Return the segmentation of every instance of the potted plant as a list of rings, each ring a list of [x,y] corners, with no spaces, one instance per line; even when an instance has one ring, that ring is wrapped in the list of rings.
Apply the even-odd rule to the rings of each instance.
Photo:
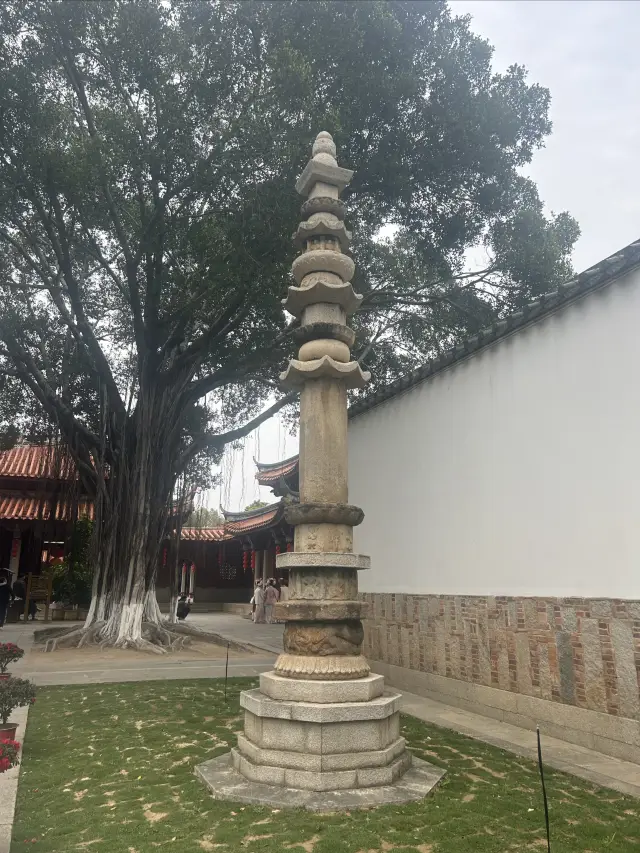
[[[9,642],[7,643],[0,643],[0,680],[6,680],[11,676],[7,671],[7,666],[11,663],[21,659],[25,651],[13,643]]]
[[[9,722],[9,717],[15,708],[35,703],[36,691],[35,685],[29,680],[13,677],[8,679],[0,681],[0,740],[11,740],[15,738],[15,734],[18,724]]]
[[[20,748],[20,743],[12,739],[0,740],[0,773],[3,773],[19,763],[18,759]]]

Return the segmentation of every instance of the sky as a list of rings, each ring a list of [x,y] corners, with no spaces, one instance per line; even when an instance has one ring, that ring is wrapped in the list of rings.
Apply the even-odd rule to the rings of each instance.
[[[517,62],[529,70],[529,80],[550,88],[552,98],[551,113],[554,128],[543,149],[537,152],[525,171],[536,183],[549,212],[569,211],[579,222],[582,232],[573,254],[574,267],[580,272],[640,237],[640,3],[633,0],[487,0],[452,0],[450,6],[455,14],[472,16],[472,30],[494,45],[494,70],[500,71]],[[244,451],[229,452],[222,465],[222,486],[207,495],[207,504],[237,510],[258,498],[272,501],[271,492],[255,485],[253,456],[268,463],[297,453],[297,441],[274,417],[246,440]]]

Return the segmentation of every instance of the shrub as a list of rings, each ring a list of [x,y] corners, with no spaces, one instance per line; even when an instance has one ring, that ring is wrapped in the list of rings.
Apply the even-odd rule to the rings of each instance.
[[[21,659],[24,654],[24,650],[17,646],[16,644],[8,642],[9,643],[0,643],[0,673],[6,673],[8,665],[11,663]]]
[[[93,527],[93,522],[88,519],[84,518],[75,522],[72,532],[69,553],[63,562],[54,568],[52,597],[54,601],[60,602],[66,606],[88,608],[91,601],[93,570],[90,561],[90,546]]]
[[[0,773],[4,772],[19,763],[18,759],[20,747],[20,743],[14,740],[9,739],[0,741]]]
[[[31,681],[24,679],[13,677],[5,680],[0,680],[0,717],[3,724],[7,724],[10,715],[15,708],[35,703],[36,691],[35,685]]]

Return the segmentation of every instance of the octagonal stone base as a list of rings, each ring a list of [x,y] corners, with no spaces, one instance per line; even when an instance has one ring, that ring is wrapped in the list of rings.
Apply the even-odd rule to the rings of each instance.
[[[400,733],[399,693],[384,690],[384,679],[376,675],[345,681],[290,680],[271,672],[261,675],[261,688],[242,692],[240,702],[245,714],[244,733],[239,735],[237,746],[226,756],[200,766],[197,772],[208,784],[215,796],[247,802],[277,803],[284,806],[301,806],[315,810],[361,807],[421,799],[444,774],[421,761],[412,767],[412,758]]]
[[[423,799],[437,785],[444,775],[445,771],[412,756],[410,768],[393,784],[351,789],[319,791],[288,787],[282,785],[251,781],[246,778],[234,768],[231,755],[227,753],[197,766],[194,771],[206,784],[216,799],[262,806],[267,805],[279,808],[303,808],[313,812],[329,812],[390,805],[398,805]]]

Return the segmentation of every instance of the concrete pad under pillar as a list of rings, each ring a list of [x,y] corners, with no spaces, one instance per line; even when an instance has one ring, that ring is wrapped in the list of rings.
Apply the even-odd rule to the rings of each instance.
[[[433,790],[445,774],[444,770],[413,757],[411,767],[392,784],[341,790],[316,791],[248,780],[234,768],[230,754],[225,754],[197,766],[194,772],[208,787],[214,798],[227,801],[280,808],[303,808],[312,812],[326,812],[367,808],[385,805],[399,805],[422,799]]]

